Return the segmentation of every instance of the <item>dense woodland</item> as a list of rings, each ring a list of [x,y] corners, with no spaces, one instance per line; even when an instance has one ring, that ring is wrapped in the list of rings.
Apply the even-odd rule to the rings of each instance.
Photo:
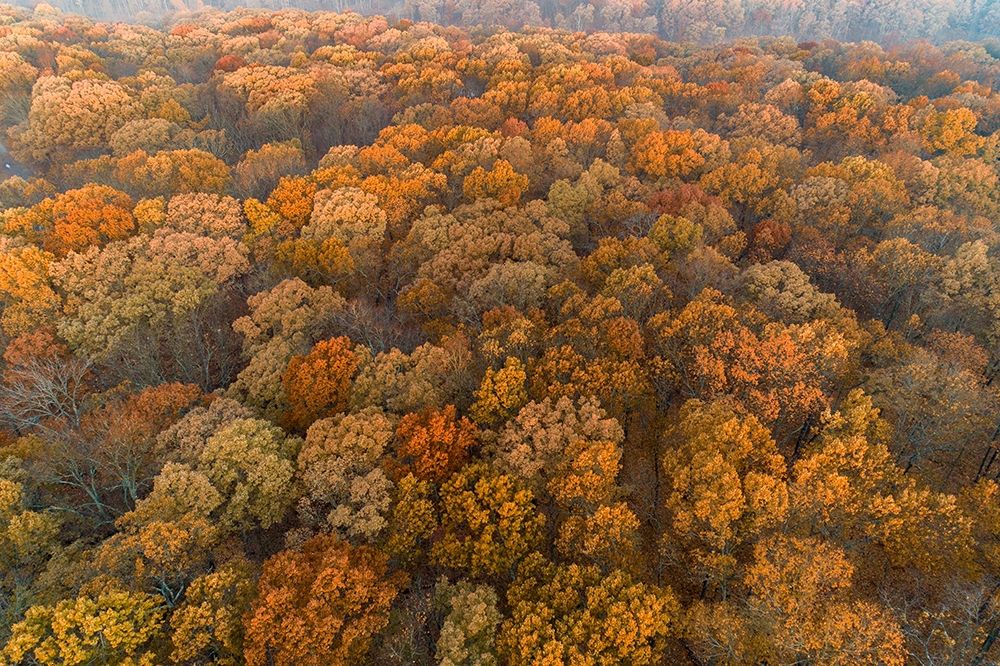
[[[743,36],[793,35],[801,39],[874,39],[893,41],[916,38],[965,39],[1000,35],[1000,0],[257,0],[251,4],[275,9],[298,8],[314,10],[352,11],[447,24],[501,26],[517,29],[529,24],[575,30],[600,30],[650,32],[666,39],[711,42]],[[230,10],[249,4],[241,0],[51,0],[52,4],[64,10],[104,19],[157,21],[172,12],[213,7]],[[16,0],[28,6],[38,5],[40,0]]]
[[[788,664],[984,665],[1000,663],[1000,71],[1000,41],[878,44],[757,38],[701,47],[634,33],[464,29],[354,14],[213,10],[170,18],[162,29],[7,7],[0,9],[0,114],[9,176],[0,184],[0,663],[12,665],[659,665]]]

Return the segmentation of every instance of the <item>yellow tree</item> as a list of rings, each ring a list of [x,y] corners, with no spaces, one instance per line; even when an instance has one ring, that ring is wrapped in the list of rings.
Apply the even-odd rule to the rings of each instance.
[[[785,480],[786,464],[768,430],[751,414],[742,413],[725,401],[704,402],[689,399],[682,407],[677,422],[664,433],[663,441],[667,449],[663,456],[665,506],[669,520],[663,539],[663,554],[694,583],[724,596],[732,579],[738,572],[742,546],[753,543],[763,532],[782,523],[788,508],[788,493]]]
[[[49,277],[49,267],[54,258],[51,254],[31,245],[20,246],[7,242],[0,245],[0,300],[3,306],[0,322],[5,333],[10,336],[26,333],[49,320],[58,305],[59,299],[52,287]]]
[[[155,595],[131,593],[111,587],[97,594],[86,594],[59,602],[53,606],[33,606],[26,611],[25,618],[12,627],[12,634],[3,651],[4,657],[12,664],[34,663],[46,666],[95,663],[151,666],[161,662],[165,612],[161,599]]]
[[[238,558],[227,562],[215,570],[193,580],[187,588],[183,600],[170,616],[171,640],[173,647],[170,656],[172,663],[189,664],[208,660],[220,666],[236,666],[242,662],[244,632],[243,617],[249,610],[256,593],[258,572],[254,566],[245,560]]]
[[[486,426],[494,426],[509,420],[528,400],[525,386],[527,378],[524,365],[518,357],[507,357],[502,368],[496,369],[488,367],[479,387],[474,394],[475,401],[470,408],[470,414],[477,423]]]
[[[508,206],[517,204],[529,183],[528,177],[515,171],[512,165],[507,160],[498,160],[491,169],[487,170],[480,166],[475,168],[465,179],[463,186],[463,193],[470,202],[482,198],[492,198],[497,200],[502,204]]]
[[[677,629],[681,607],[671,591],[634,581],[628,574],[618,570],[605,575],[596,567],[554,564],[535,552],[522,563],[507,593],[511,616],[501,624],[497,644],[504,662],[517,666],[542,663],[593,666],[610,663],[637,666],[656,663],[663,655],[666,640]]]
[[[467,572],[474,576],[485,576],[503,578],[512,575],[518,562],[541,543],[545,518],[537,512],[531,491],[518,486],[514,477],[498,473],[482,462],[464,467],[441,486],[441,527],[431,550],[432,559],[440,565]]]

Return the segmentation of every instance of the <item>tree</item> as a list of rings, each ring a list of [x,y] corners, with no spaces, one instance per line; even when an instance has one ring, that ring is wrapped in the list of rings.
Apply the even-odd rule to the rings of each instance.
[[[321,241],[301,238],[279,243],[275,250],[275,263],[292,275],[300,278],[311,284],[331,284],[340,285],[348,282],[355,269],[354,261],[349,251],[338,238],[332,237]]]
[[[278,184],[271,192],[266,201],[267,206],[276,213],[296,230],[301,229],[309,219],[314,205],[314,197],[317,191],[317,185],[313,180],[304,177],[284,176],[279,180]]]
[[[402,0],[403,18],[372,15],[392,4],[381,0],[356,11],[214,10],[143,23],[93,21],[46,6],[0,8],[0,195],[0,663],[104,665],[518,664],[764,664],[1000,664],[1000,116],[996,0]],[[202,0],[57,0],[92,13],[161,14]]]
[[[195,509],[179,515],[150,516],[151,511],[162,497],[157,498],[134,511],[123,515],[115,524],[120,530],[102,542],[93,552],[93,565],[106,578],[114,577],[125,589],[156,594],[170,607],[176,606],[188,585],[199,575],[209,570],[212,558],[218,554],[222,532]],[[164,484],[160,483],[153,492],[162,492]],[[175,470],[165,468],[168,478]]]
[[[162,151],[151,155],[140,149],[118,159],[114,171],[114,176],[124,189],[138,196],[151,197],[196,192],[223,193],[230,184],[230,171],[225,162],[209,152],[196,148]]]
[[[765,264],[755,264],[747,268],[743,274],[744,288],[754,305],[773,318],[792,324],[804,323],[819,318],[833,318],[838,314],[839,306],[834,295],[820,292],[811,282],[809,277],[796,264],[786,261],[773,261]]]
[[[498,595],[494,589],[485,585],[474,585],[463,581],[452,584],[443,576],[435,588],[435,602],[446,613],[436,645],[435,657],[439,666],[491,666],[497,663],[495,642],[497,629],[502,617],[498,609]]]
[[[770,647],[778,654],[800,655],[834,663],[865,662],[877,661],[892,664],[905,663],[901,631],[886,610],[868,602],[850,600],[851,579],[855,569],[840,551],[815,540],[777,537],[754,546],[754,564],[747,570],[746,583],[754,597],[759,600],[757,609],[777,632]]]
[[[998,397],[986,385],[982,372],[952,363],[930,350],[919,349],[889,368],[872,372],[866,386],[875,403],[895,426],[891,448],[897,462],[907,471],[917,467],[923,470],[926,480],[932,480],[944,487],[952,485],[960,478],[969,479],[993,437],[996,424],[992,414]],[[966,354],[963,359],[969,361],[973,355]]]
[[[156,436],[159,428],[167,427],[182,415],[199,395],[198,388],[189,385],[165,384],[131,395],[91,394],[87,400],[66,411],[73,403],[61,406],[62,413],[50,413],[32,426],[38,434],[25,441],[31,443],[20,455],[33,475],[51,494],[48,501],[63,509],[85,517],[91,524],[106,527],[122,514],[134,508],[138,499],[148,492],[154,478],[168,458],[168,452],[157,446]],[[39,403],[29,412],[20,413],[19,419],[40,419],[43,411],[55,409],[39,394]],[[51,361],[59,367],[60,359]],[[100,400],[104,405],[93,405]]]
[[[26,122],[16,128],[13,145],[15,153],[33,162],[42,162],[54,158],[68,160],[80,152],[103,148],[115,131],[137,115],[138,109],[132,93],[127,87],[116,81],[87,78],[77,81],[61,76],[39,77],[32,90],[31,103]]]
[[[359,280],[370,280],[376,276],[381,262],[381,252],[388,219],[386,212],[379,205],[379,198],[356,187],[344,187],[334,190],[323,190],[317,193],[309,220],[300,230],[300,240],[315,243],[322,243],[335,238],[349,252],[353,265],[353,272]]]
[[[283,520],[298,497],[299,489],[293,481],[295,468],[293,461],[301,448],[301,442],[267,421],[221,410],[195,410],[187,419],[177,423],[162,440],[161,444],[180,443],[179,457],[183,462],[168,462],[153,482],[152,492],[138,503],[126,522],[142,525],[157,521],[181,521],[191,517],[201,520],[224,532],[244,533],[256,529],[267,529]]]
[[[54,258],[51,254],[31,245],[18,246],[12,243],[4,243],[0,252],[0,296],[3,309],[0,315],[0,324],[7,335],[14,336],[29,332],[39,325],[49,321],[59,306],[59,299],[49,279],[49,268]]]
[[[613,414],[620,416],[628,410],[630,405],[645,404],[653,395],[647,368],[645,343],[638,322],[626,316],[621,302],[616,298],[602,295],[591,297],[567,280],[550,291],[550,307],[557,310],[559,323],[548,331],[546,350],[533,366],[530,394],[534,399],[594,396]]]
[[[782,215],[787,208],[788,202],[784,187],[788,187],[802,168],[801,154],[794,148],[774,145],[756,137],[748,137],[732,140],[733,159],[703,176],[700,183],[705,190],[716,195],[727,205],[736,211],[734,215],[743,224],[774,214]]]
[[[263,666],[273,661],[311,666],[351,664],[363,659],[375,635],[387,625],[390,606],[402,582],[401,576],[387,573],[386,558],[373,548],[350,546],[331,536],[318,535],[305,542],[299,551],[282,551],[266,561],[260,578],[258,595],[246,620],[245,658],[248,666]]]
[[[385,530],[393,496],[393,485],[382,467],[394,434],[393,420],[376,407],[370,407],[356,413],[341,415],[316,421],[310,427],[297,460],[298,474],[305,488],[305,495],[298,504],[299,514],[305,524],[334,531],[346,540],[372,541]]]
[[[795,117],[784,114],[773,104],[742,103],[734,114],[721,116],[719,120],[730,138],[761,138],[773,144],[782,144],[792,146],[798,145],[802,139],[798,121]]]
[[[983,138],[974,134],[978,120],[973,110],[963,107],[938,111],[928,107],[923,114],[918,115],[917,122],[924,149],[929,153],[942,152],[952,155],[963,156],[976,153],[983,144]]]
[[[525,386],[527,378],[523,362],[516,357],[507,357],[502,368],[495,370],[491,367],[487,369],[482,381],[475,394],[476,401],[470,406],[470,415],[479,425],[492,426],[501,424],[512,418],[528,400]]]
[[[882,499],[874,504],[874,520],[868,532],[879,540],[889,560],[895,566],[914,569],[927,576],[936,577],[947,571],[957,576],[967,575],[975,570],[973,565],[974,547],[971,520],[962,510],[955,495],[935,492],[911,483],[903,485],[893,496]]]
[[[141,150],[149,153],[153,153],[178,147],[179,135],[181,128],[176,122],[163,118],[138,118],[127,122],[114,132],[109,138],[108,145],[115,156],[120,157]]]
[[[3,568],[3,574],[0,578],[0,590],[8,601],[1,606],[5,630],[4,639],[8,639],[11,626],[20,619],[27,603],[33,598],[32,588],[37,578],[47,566],[50,556],[60,548],[59,537],[63,522],[55,511],[40,510],[36,505],[37,495],[24,469],[15,458],[9,457],[0,465],[0,562]]]
[[[511,576],[518,562],[541,543],[545,518],[536,511],[533,494],[528,489],[520,488],[513,477],[498,473],[482,463],[465,466],[441,486],[441,531],[432,545],[431,554],[434,561],[440,565],[466,572],[472,575],[502,578]]]
[[[2,91],[6,101],[0,113],[0,117],[6,125],[10,123],[30,104],[30,97],[33,85],[38,75],[37,69],[16,52],[5,51],[0,62],[0,67],[3,71]]]
[[[413,474],[408,474],[397,482],[395,495],[390,512],[385,547],[387,553],[405,565],[411,566],[425,561],[430,539],[438,525],[436,505],[432,497],[432,488],[430,482],[418,480]]]
[[[230,341],[225,331],[211,325],[213,316],[225,311],[233,282],[250,270],[244,248],[231,238],[213,238],[161,228],[153,234],[110,243],[103,248],[91,247],[84,252],[71,254],[49,268],[54,281],[64,294],[63,315],[58,325],[59,335],[84,357],[102,363],[118,357],[129,360],[123,366],[128,374],[149,384],[152,378],[182,379],[212,388],[231,371]]]
[[[292,482],[294,471],[292,460],[297,453],[301,442],[296,438],[286,436],[280,429],[261,419],[238,419],[220,428],[207,440],[199,458],[197,470],[202,472],[225,500],[218,517],[222,527],[238,531],[259,527],[265,529],[282,521],[294,501],[297,491]]]
[[[107,395],[105,404],[91,409],[81,420],[81,435],[93,442],[98,458],[103,460],[108,473],[115,476],[116,484],[128,503],[132,504],[147,491],[153,477],[173,452],[160,447],[159,435],[178,421],[203,396],[198,387],[190,384],[164,383],[118,399]]]
[[[289,279],[281,282],[268,290],[255,294],[247,299],[249,314],[237,319],[232,324],[233,330],[243,337],[243,354],[249,361],[228,390],[230,395],[270,416],[276,416],[287,408],[281,378],[293,355],[307,353],[312,345],[328,336],[347,305],[345,300],[328,286],[312,288],[300,279]]]
[[[128,195],[105,185],[87,185],[82,188],[65,192],[56,196],[52,205],[52,231],[46,241],[47,248],[58,256],[63,256],[70,251],[81,251],[92,245],[101,245],[128,237],[136,229],[132,213],[133,201]]]
[[[467,338],[456,336],[441,341],[440,345],[424,343],[408,354],[396,348],[377,354],[372,361],[363,366],[355,381],[352,402],[354,407],[377,406],[398,414],[417,411],[430,407],[440,408],[463,400],[469,395],[473,380],[470,368],[472,357]]]
[[[135,509],[119,518],[119,527],[125,532],[132,530],[141,531],[144,527],[158,523],[181,522],[199,522],[203,525],[210,525],[210,521],[224,503],[225,499],[204,473],[185,463],[167,462],[153,481],[153,488],[147,496],[137,502]],[[206,553],[202,552],[196,555],[203,558]]]
[[[268,143],[255,150],[248,150],[235,168],[234,179],[239,190],[246,197],[263,197],[269,194],[277,185],[281,178],[300,174],[306,170],[306,162],[300,142],[293,141],[285,143]]]
[[[172,663],[185,664],[209,660],[217,664],[234,666],[242,661],[244,630],[242,620],[256,596],[256,572],[253,565],[244,560],[237,559],[224,564],[214,571],[203,575],[191,582],[186,591],[183,602],[170,615],[172,651],[170,656]]]
[[[872,500],[891,494],[899,479],[899,470],[893,464],[885,441],[865,436],[866,432],[846,431],[841,434],[834,430],[828,435],[822,435],[814,447],[794,465],[789,490],[792,514],[795,520],[804,520],[806,526],[821,535],[843,543],[852,543],[860,537],[871,520]],[[849,396],[848,401],[855,401],[861,407],[871,407],[870,399],[858,390]],[[877,409],[871,412],[877,418]]]
[[[648,236],[656,245],[659,250],[671,256],[683,256],[695,248],[702,241],[703,231],[701,226],[684,217],[665,214],[656,219],[650,230]]]
[[[777,425],[780,436],[798,430],[807,418],[818,414],[826,405],[823,376],[819,370],[825,365],[836,373],[847,356],[846,341],[842,337],[819,350],[809,341],[817,339],[811,326],[796,328],[771,324],[764,326],[759,334],[743,323],[737,311],[715,289],[705,289],[673,318],[664,312],[650,320],[656,354],[654,364],[662,391],[678,391],[684,396],[710,400],[725,395],[733,396],[764,423]]]
[[[664,495],[669,524],[664,536],[663,553],[695,582],[724,596],[730,580],[738,569],[739,546],[754,542],[765,531],[780,524],[788,510],[788,493],[785,483],[786,464],[769,433],[753,415],[744,415],[723,401],[706,403],[691,399],[682,406],[677,423],[663,435],[668,448],[663,455]]]
[[[158,661],[163,639],[164,615],[161,600],[152,595],[131,593],[110,588],[98,594],[89,594],[61,601],[53,606],[33,606],[26,611],[24,619],[13,626],[11,638],[3,649],[5,658],[15,664],[37,663],[44,665],[97,663],[151,666]]]
[[[637,549],[640,545],[640,520],[626,502],[614,502],[612,497],[601,504],[589,506],[565,517],[560,525],[555,545],[558,551],[566,560],[598,565],[605,569],[619,568],[628,569],[635,560]]]
[[[417,478],[441,482],[463,465],[469,457],[470,450],[477,444],[478,435],[476,427],[465,417],[458,418],[455,405],[448,405],[440,410],[427,409],[403,416],[395,429],[397,464],[403,472],[412,472]]]
[[[637,321],[644,321],[661,307],[671,296],[670,290],[659,276],[652,264],[647,263],[637,266],[614,269],[605,280],[602,290],[602,295],[618,300],[627,316]]]
[[[609,441],[619,447],[624,438],[624,432],[617,421],[609,416],[592,397],[575,401],[563,396],[557,400],[547,398],[540,402],[530,402],[519,411],[516,417],[501,430],[495,446],[495,454],[499,462],[513,474],[538,490],[542,490],[557,473],[557,467],[568,458],[571,447]]]
[[[58,429],[62,426],[78,427],[84,414],[87,398],[92,393],[90,364],[72,355],[67,347],[56,339],[52,332],[44,328],[13,338],[2,355],[6,365],[0,386],[0,418],[15,431],[26,431],[37,427]]]
[[[282,376],[282,384],[289,407],[284,420],[294,429],[303,430],[318,419],[334,415],[347,409],[350,403],[351,385],[359,366],[358,356],[353,352],[350,339],[342,336],[318,342],[305,356],[292,356]]]
[[[700,129],[693,132],[672,130],[662,132],[654,130],[645,134],[635,142],[629,166],[634,170],[655,179],[684,178],[696,173],[706,165],[707,157],[711,157],[711,153],[722,148],[719,137]]]
[[[654,663],[663,652],[666,639],[677,627],[681,607],[671,591],[633,581],[629,575],[619,570],[604,575],[595,567],[553,564],[535,552],[525,559],[507,593],[512,616],[501,624],[498,641],[500,653],[507,663],[518,665],[540,662],[590,664],[613,663],[638,665]]]
[[[567,238],[570,230],[566,222],[554,217],[542,201],[531,202],[523,208],[505,207],[494,199],[484,198],[445,213],[441,207],[428,207],[421,218],[414,221],[404,242],[397,247],[401,265],[415,266],[415,275],[405,275],[407,285],[400,295],[400,301],[415,300],[410,307],[419,311],[422,305],[418,294],[411,294],[418,286],[433,287],[431,294],[439,294],[443,303],[438,308],[465,319],[494,308],[509,305],[523,308],[540,305],[544,297],[545,289],[555,283],[560,273],[575,266],[578,259]]]
[[[191,193],[172,196],[167,202],[163,225],[180,232],[186,232],[219,239],[228,237],[240,241],[248,229],[239,202],[232,197],[206,193]]]
[[[792,188],[791,194],[796,210],[796,222],[801,225],[813,225],[838,245],[865,229],[881,227],[890,217],[909,203],[909,196],[903,184],[888,165],[880,161],[856,155],[843,158],[839,163],[825,162],[807,169],[801,183]]]
[[[1000,338],[997,326],[1000,305],[995,296],[994,286],[1000,278],[996,261],[988,256],[988,245],[980,239],[962,244],[941,266],[937,284],[930,292],[929,297],[941,311],[935,315],[953,326],[954,322],[966,330],[982,339],[991,341]]]
[[[510,163],[505,160],[498,160],[489,171],[480,166],[475,168],[466,178],[463,184],[463,192],[466,198],[471,201],[482,198],[492,198],[507,206],[517,204],[529,183],[528,177],[515,171]]]
[[[205,405],[199,405],[189,410],[184,416],[168,427],[161,429],[156,438],[156,449],[162,452],[170,458],[192,464],[197,462],[209,437],[222,427],[235,420],[253,418],[254,414],[240,403],[224,397],[216,397]]]

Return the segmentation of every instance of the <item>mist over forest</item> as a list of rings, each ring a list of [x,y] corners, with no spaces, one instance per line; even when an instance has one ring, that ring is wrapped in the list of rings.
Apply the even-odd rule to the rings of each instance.
[[[799,39],[896,42],[914,39],[942,40],[1000,38],[1000,0],[598,0],[589,3],[570,0],[264,0],[248,3],[236,0],[54,0],[48,4],[65,11],[105,20],[160,22],[171,14],[212,9],[231,10],[243,7],[357,12],[366,15],[384,15],[390,18],[434,22],[447,25],[519,28],[526,26],[541,26],[578,31],[646,32],[665,39],[709,43],[749,36],[793,36]],[[39,3],[26,0],[23,6],[32,7]]]

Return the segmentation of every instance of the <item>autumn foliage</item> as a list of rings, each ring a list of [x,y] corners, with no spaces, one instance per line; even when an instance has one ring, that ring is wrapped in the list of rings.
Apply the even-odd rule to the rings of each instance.
[[[80,0],[73,9],[126,14],[130,21],[105,23],[48,6],[0,7],[0,665],[16,666],[322,666],[342,664],[481,666],[967,665],[1000,664],[1000,44],[996,1],[575,0],[343,0],[336,11],[214,8],[217,3]]]
[[[387,574],[385,557],[368,547],[353,547],[328,536],[319,536],[307,541],[299,551],[287,551],[265,562],[259,585],[258,596],[246,621],[246,663],[251,666],[262,666],[275,662],[311,665],[355,663],[365,654],[374,636],[387,624],[390,607],[398,591],[399,577]]]
[[[431,410],[405,415],[400,421],[396,429],[396,446],[399,458],[399,464],[403,470],[410,471],[418,478],[440,481],[445,479],[468,459],[471,448],[476,444],[477,434],[475,426],[465,417],[458,418],[455,406],[449,405],[441,410]]]
[[[282,377],[282,382],[289,405],[286,420],[290,427],[304,429],[317,420],[345,410],[349,404],[352,379],[359,366],[358,358],[351,348],[352,344],[349,338],[341,336],[317,343],[305,356],[292,356]]]

